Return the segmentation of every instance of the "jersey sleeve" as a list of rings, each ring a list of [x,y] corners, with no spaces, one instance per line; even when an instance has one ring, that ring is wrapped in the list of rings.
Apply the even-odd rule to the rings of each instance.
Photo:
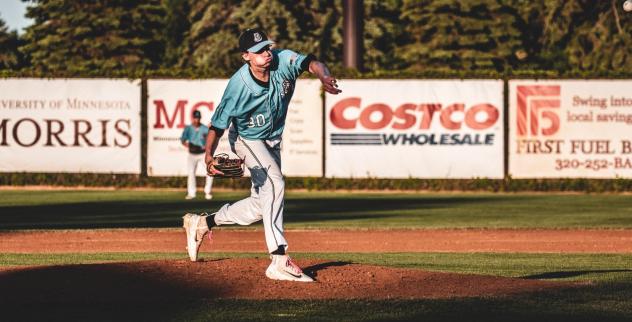
[[[215,128],[222,129],[226,129],[229,127],[231,120],[232,112],[234,109],[234,105],[235,103],[230,90],[230,82],[224,93],[219,105],[217,106],[211,119],[211,126]]]
[[[208,134],[209,131],[209,127],[205,126],[203,126],[201,133],[203,138],[205,139]]]
[[[190,140],[189,133],[189,126],[185,126],[185,127],[181,135],[180,139],[182,143],[183,143]]]
[[[299,77],[301,73],[309,68],[309,63],[316,58],[312,55],[306,55],[295,52],[287,49],[283,49],[277,53],[279,60],[279,68],[290,77],[294,80]]]

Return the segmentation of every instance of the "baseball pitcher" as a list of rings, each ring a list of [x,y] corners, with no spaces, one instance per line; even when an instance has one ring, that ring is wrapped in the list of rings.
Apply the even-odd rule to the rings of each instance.
[[[293,94],[296,80],[302,72],[308,71],[319,78],[325,91],[332,94],[340,93],[336,80],[330,73],[329,69],[312,55],[303,55],[287,49],[271,49],[273,43],[260,28],[245,30],[239,37],[239,46],[245,63],[230,79],[221,101],[213,115],[207,139],[205,160],[212,175],[222,176],[218,162],[222,158],[213,158],[219,140],[227,128],[232,151],[241,158],[250,171],[252,184],[250,197],[231,204],[226,204],[212,214],[185,214],[183,223],[187,236],[187,247],[189,256],[192,261],[197,261],[199,247],[205,235],[210,234],[212,227],[231,224],[246,225],[263,220],[267,249],[271,256],[271,263],[265,272],[269,279],[310,282],[312,278],[303,273],[301,269],[287,254],[288,243],[284,236],[283,223],[284,192],[284,178],[281,172],[281,141],[289,104]]]

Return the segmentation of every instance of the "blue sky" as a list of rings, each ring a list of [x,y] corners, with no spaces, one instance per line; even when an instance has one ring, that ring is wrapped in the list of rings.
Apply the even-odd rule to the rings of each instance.
[[[19,0],[0,0],[0,19],[4,20],[10,30],[18,30],[19,35],[23,33],[23,28],[28,26],[32,23],[32,19],[27,19],[24,15],[26,11],[27,4]]]

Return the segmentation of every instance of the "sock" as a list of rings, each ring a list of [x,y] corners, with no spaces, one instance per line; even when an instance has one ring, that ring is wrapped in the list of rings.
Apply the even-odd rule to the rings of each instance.
[[[274,255],[284,255],[286,254],[285,249],[285,245],[281,245],[278,247],[279,248],[270,254]]]
[[[214,221],[215,214],[209,215],[205,213],[204,213],[200,215],[202,216],[202,220],[199,221],[198,228],[201,228],[208,227],[208,229],[210,229],[215,226],[216,226],[215,219]]]

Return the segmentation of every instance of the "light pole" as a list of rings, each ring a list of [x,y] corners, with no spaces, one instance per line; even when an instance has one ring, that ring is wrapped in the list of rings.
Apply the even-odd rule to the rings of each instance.
[[[363,0],[344,0],[343,5],[343,13],[344,17],[343,28],[343,35],[344,39],[343,50],[343,61],[345,67],[355,69],[359,71],[362,71],[363,41]]]

